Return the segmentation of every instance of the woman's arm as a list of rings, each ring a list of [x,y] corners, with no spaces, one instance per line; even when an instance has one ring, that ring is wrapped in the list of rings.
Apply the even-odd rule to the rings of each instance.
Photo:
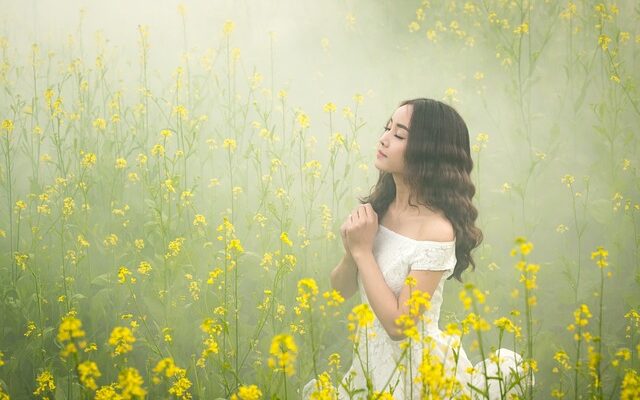
[[[410,289],[404,284],[400,294],[397,298],[387,284],[372,252],[362,252],[353,255],[361,275],[362,284],[370,304],[376,316],[391,339],[396,341],[405,339],[404,334],[396,323],[396,319],[403,315],[409,315],[409,308],[407,301],[410,295]],[[443,274],[443,271],[412,271],[408,274],[413,277],[417,283],[415,288],[432,296]],[[420,318],[414,317],[414,321],[417,325]],[[426,311],[422,306],[420,314]]]
[[[409,315],[409,308],[406,301],[409,299],[410,289],[408,285],[404,285],[398,298],[387,284],[373,254],[373,242],[378,229],[378,221],[377,214],[369,202],[360,206],[351,215],[345,227],[347,234],[347,243],[360,275],[360,279],[367,298],[375,314],[392,340],[400,340],[404,338],[404,333],[400,331],[395,320],[402,315]],[[415,271],[411,270],[409,274],[416,282],[415,289],[432,296],[445,271],[419,270]],[[425,309],[422,305],[417,316],[412,316],[416,324]]]
[[[357,275],[358,271],[357,266],[349,251],[343,257],[339,264],[332,270],[330,278],[332,288],[340,292],[345,300],[349,298],[358,290],[357,279]]]

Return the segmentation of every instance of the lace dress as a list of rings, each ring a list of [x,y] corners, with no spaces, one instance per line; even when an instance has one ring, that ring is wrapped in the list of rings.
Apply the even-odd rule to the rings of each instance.
[[[469,360],[461,345],[459,335],[449,335],[439,329],[438,324],[444,283],[452,273],[456,263],[455,242],[418,241],[399,234],[379,224],[373,247],[373,253],[388,286],[398,296],[410,270],[424,270],[445,271],[431,298],[431,308],[425,312],[428,321],[422,327],[422,335],[426,343],[413,343],[404,351],[402,343],[410,340],[395,341],[390,338],[377,318],[369,330],[359,329],[359,347],[354,348],[352,365],[341,381],[348,387],[349,391],[340,385],[338,391],[338,399],[367,399],[367,388],[364,371],[368,370],[374,392],[391,392],[394,399],[420,399],[424,389],[443,398],[487,398],[471,387],[487,393],[490,399],[508,398],[512,394],[521,393],[524,382],[520,355],[502,347],[486,359],[474,365]],[[312,379],[303,388],[302,399],[310,399],[316,390],[316,379]],[[361,302],[369,304],[362,282],[358,279]],[[421,364],[425,381],[416,380]],[[485,380],[484,367],[488,376],[502,378]],[[422,364],[422,354],[429,358]],[[521,379],[522,385],[513,384]],[[364,389],[354,394],[359,389]]]

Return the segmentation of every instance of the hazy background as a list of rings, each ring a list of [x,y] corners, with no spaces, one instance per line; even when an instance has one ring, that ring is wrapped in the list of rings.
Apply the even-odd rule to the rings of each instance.
[[[616,349],[626,342],[624,313],[639,304],[638,277],[638,156],[640,20],[637,2],[620,2],[618,12],[608,3],[602,12],[597,2],[580,2],[571,18],[562,17],[569,4],[543,1],[439,2],[424,8],[424,20],[416,15],[423,2],[351,1],[327,2],[297,1],[132,2],[46,1],[18,2],[0,1],[4,91],[0,97],[0,119],[14,119],[16,140],[11,177],[3,164],[3,200],[7,205],[0,217],[6,236],[0,244],[6,267],[0,271],[8,283],[14,263],[11,254],[21,248],[40,249],[41,278],[52,303],[60,293],[59,255],[65,247],[53,234],[45,234],[45,248],[32,239],[26,221],[21,238],[8,239],[14,227],[7,216],[16,201],[41,192],[60,174],[54,163],[33,163],[27,138],[36,123],[46,128],[41,153],[57,154],[45,115],[35,118],[24,107],[40,103],[46,87],[62,93],[67,113],[78,108],[78,79],[89,79],[91,106],[74,129],[66,131],[65,154],[76,166],[80,149],[98,153],[98,172],[91,175],[94,210],[85,227],[95,240],[86,260],[95,275],[111,273],[114,284],[118,264],[139,262],[129,242],[141,236],[156,246],[145,247],[149,259],[164,253],[168,241],[189,231],[195,212],[206,215],[209,228],[190,238],[172,276],[190,272],[205,290],[207,273],[221,258],[210,244],[224,215],[231,215],[246,252],[240,290],[244,321],[252,321],[256,295],[272,277],[257,267],[264,251],[277,248],[280,231],[289,231],[299,263],[283,283],[282,304],[295,304],[295,284],[300,277],[315,277],[322,291],[329,290],[329,273],[342,256],[338,226],[376,180],[375,148],[383,126],[400,100],[426,96],[452,103],[468,124],[472,144],[480,146],[474,155],[479,224],[486,238],[474,254],[478,270],[463,277],[488,291],[488,322],[522,305],[522,291],[510,252],[515,236],[524,235],[536,246],[529,259],[541,265],[534,315],[539,398],[545,398],[561,379],[552,372],[554,351],[563,348],[573,355],[574,344],[566,326],[573,321],[573,311],[582,301],[592,308],[595,324],[601,274],[589,256],[600,244],[609,250],[611,275],[605,286],[605,361],[613,360]],[[150,188],[113,173],[114,158],[126,155],[129,171],[136,171],[136,154],[150,151],[161,129],[180,129],[171,110],[179,102],[190,110],[185,126],[202,116],[207,118],[196,126],[194,151],[185,163],[176,162],[178,176],[188,167],[189,175],[178,180],[177,219],[167,218],[170,234],[159,234],[148,200],[159,199]],[[7,362],[0,376],[17,393],[29,390],[40,367],[58,362],[30,362],[26,354],[13,354],[10,348],[27,340],[22,334],[28,321],[36,318],[26,274],[22,286],[5,286],[1,349]],[[200,352],[191,335],[213,304],[202,305],[195,314],[166,312],[186,309],[187,283],[174,281],[176,304],[154,300],[158,282],[141,291],[149,309],[165,324],[175,330],[176,358]],[[117,314],[127,310],[127,298],[113,288],[117,303],[94,300],[95,281],[78,279],[76,290],[86,297],[74,303],[96,342],[105,342]],[[334,132],[342,132],[360,148],[336,153],[334,178],[328,173],[312,203],[303,196],[302,160],[318,159],[326,171],[332,157],[328,145]],[[331,352],[341,352],[345,369],[352,361],[343,318],[324,322],[318,357],[324,361]],[[99,139],[91,123],[97,117],[109,118],[108,103],[116,91],[122,91],[122,121],[115,140]],[[132,111],[141,101],[140,25],[148,27],[148,86],[153,98],[146,122]],[[462,285],[448,281],[441,323],[462,318],[464,312],[456,298]],[[284,172],[262,198],[261,179],[275,156],[285,161]],[[109,232],[121,232],[123,249],[107,263],[101,242]],[[232,137],[239,141],[233,164],[235,178],[231,183],[223,139]],[[271,128],[283,139],[273,147],[267,147],[252,122]],[[240,373],[248,383],[270,381],[264,365]],[[52,306],[39,329],[56,328],[63,309]],[[130,227],[123,229],[111,209],[129,204]],[[302,131],[306,153],[300,153],[298,113],[308,114],[310,126]],[[178,207],[180,190],[193,190],[195,208]],[[36,42],[39,49],[35,81],[32,74],[31,46]],[[332,216],[328,226],[322,226],[320,203],[328,205]],[[607,391],[617,387],[616,369],[608,367]],[[275,185],[286,188],[290,195],[284,203],[274,196]],[[185,71],[177,103],[175,85],[177,67]],[[259,211],[269,217],[266,227],[258,227],[252,217]],[[312,244],[301,249],[300,226],[306,228]],[[301,385],[312,377],[304,366],[296,377]],[[226,20],[235,21],[235,30],[226,37],[222,30]],[[330,101],[338,107],[330,119],[322,107]],[[82,72],[64,75],[76,58]],[[345,314],[360,300],[357,294],[342,308]],[[232,202],[231,187],[240,185],[244,192]],[[280,325],[271,325],[269,335],[287,327],[288,316]],[[72,238],[83,229],[79,221],[68,230]],[[576,179],[570,188],[560,180],[568,174]],[[234,65],[229,56],[236,47],[241,55]],[[172,154],[181,146],[174,141],[165,147]],[[94,63],[99,55],[105,62],[101,73]],[[281,89],[288,93],[285,104],[276,96]],[[342,114],[347,105],[355,115],[351,120]],[[336,183],[344,196],[334,203]],[[488,134],[488,143],[477,142],[479,133]],[[207,187],[212,178],[220,179],[220,187]],[[250,82],[255,72],[263,77],[257,85]],[[512,289],[520,287],[520,297],[512,298]],[[515,32],[526,21],[526,33]],[[31,371],[17,377],[19,367]],[[579,268],[581,279],[578,290],[575,284]],[[353,95],[364,95],[359,105]],[[268,353],[267,337],[261,351]]]

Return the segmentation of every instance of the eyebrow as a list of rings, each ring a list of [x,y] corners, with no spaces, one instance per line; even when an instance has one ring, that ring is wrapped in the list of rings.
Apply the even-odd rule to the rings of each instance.
[[[403,129],[407,131],[407,133],[409,133],[409,129],[405,125],[398,123],[395,124],[398,126],[398,127]],[[390,117],[389,122],[393,122],[393,119],[391,118]]]

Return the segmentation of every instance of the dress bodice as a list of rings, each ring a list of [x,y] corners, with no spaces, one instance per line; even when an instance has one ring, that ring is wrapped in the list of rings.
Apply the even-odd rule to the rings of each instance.
[[[445,281],[452,273],[457,261],[455,254],[455,241],[444,242],[415,240],[400,234],[380,224],[378,231],[374,240],[373,253],[376,260],[386,282],[395,295],[399,296],[406,279],[411,269],[418,270],[424,270],[445,271],[431,298],[431,306],[427,313],[428,320],[437,327],[442,301],[442,293]],[[359,276],[358,275],[358,285],[362,303],[370,304]],[[375,324],[379,324],[377,318]]]

